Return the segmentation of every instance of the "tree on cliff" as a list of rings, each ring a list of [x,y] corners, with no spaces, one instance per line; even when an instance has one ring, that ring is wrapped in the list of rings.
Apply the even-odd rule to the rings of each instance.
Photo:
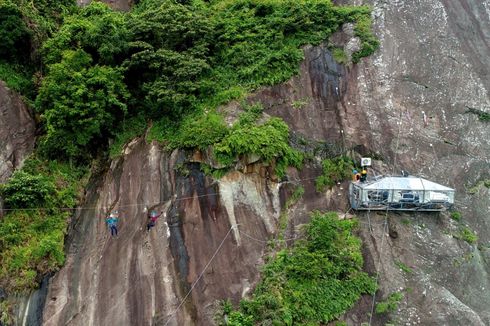
[[[61,62],[49,66],[49,74],[43,81],[36,103],[46,130],[46,134],[41,140],[41,149],[50,156],[61,156],[67,158],[82,158],[97,149],[98,145],[103,144],[105,139],[114,136],[115,132],[113,127],[117,121],[122,119],[126,111],[126,101],[129,95],[123,82],[123,75],[121,69],[106,66],[92,65],[92,58],[84,50],[72,51],[63,51]]]

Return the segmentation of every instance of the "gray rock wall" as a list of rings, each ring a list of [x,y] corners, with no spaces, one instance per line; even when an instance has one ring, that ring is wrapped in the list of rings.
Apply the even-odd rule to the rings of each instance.
[[[4,182],[8,179],[15,169],[21,167],[24,160],[33,150],[35,141],[35,123],[31,112],[23,102],[21,96],[9,89],[3,81],[0,81],[0,139],[2,140],[0,143],[0,183]]]
[[[278,185],[267,181],[254,174],[232,173],[217,182],[206,177],[197,169],[198,163],[190,163],[189,156],[179,152],[164,153],[158,145],[136,140],[127,149],[123,158],[113,162],[108,172],[89,191],[87,204],[81,208],[70,231],[71,236],[66,265],[51,281],[44,311],[44,325],[148,325],[153,324],[184,325],[209,325],[213,317],[216,299],[233,298],[236,302],[258,279],[257,267],[261,261],[268,237],[275,232],[279,211]],[[117,208],[120,216],[118,237],[112,238],[104,220],[106,213]],[[150,232],[146,231],[147,218],[145,207],[154,208],[165,213]],[[193,283],[199,280],[193,291],[189,292]],[[188,292],[187,302],[181,303]],[[255,239],[244,238],[245,233]]]

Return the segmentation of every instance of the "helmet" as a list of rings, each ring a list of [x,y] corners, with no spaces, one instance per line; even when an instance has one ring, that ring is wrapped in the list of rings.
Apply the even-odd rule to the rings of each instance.
[[[353,174],[357,174],[359,172],[355,169],[351,172],[353,172]]]
[[[367,174],[367,172],[364,168],[364,171],[363,169],[361,173],[363,174]]]
[[[150,214],[152,217],[157,216],[158,215],[157,211],[153,210],[152,210]]]

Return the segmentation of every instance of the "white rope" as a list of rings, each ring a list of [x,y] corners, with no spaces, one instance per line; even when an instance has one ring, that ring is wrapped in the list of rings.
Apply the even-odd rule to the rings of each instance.
[[[169,316],[167,322],[163,325],[166,326],[171,321],[173,317],[178,311],[184,303],[202,277],[209,266],[214,259],[232,230],[238,226],[238,224],[234,226],[231,226],[214,253],[211,258],[205,266],[204,268],[192,285],[190,289],[177,307]]]
[[[384,225],[382,234],[381,245],[379,256],[379,262],[376,268],[375,288],[377,288],[373,294],[371,309],[371,312],[369,318],[369,326],[371,326],[372,318],[373,317],[376,298],[376,294],[379,282],[380,269],[382,258],[383,251],[384,247],[384,240],[386,236],[387,229],[388,223],[388,219],[389,205],[386,205],[386,212],[384,220]],[[395,148],[392,173],[392,177],[394,175],[396,168],[396,162],[400,136],[402,123],[400,118],[399,122]],[[391,187],[393,190],[393,179],[390,177]]]
[[[7,211],[5,212],[14,211],[27,211],[46,210],[50,210],[55,209],[72,211],[87,210],[107,210],[108,207],[111,210],[115,208],[119,209],[129,207],[147,206],[150,207],[155,206],[161,204],[161,202],[156,202],[152,203],[138,203],[122,205],[116,205],[114,204],[106,206],[96,207],[98,206],[86,207],[44,207],[22,208],[6,208],[0,209],[0,211]],[[202,195],[182,197],[173,199],[174,202],[186,200],[190,199],[206,197],[211,196],[217,196],[221,193],[227,193],[223,190],[221,190],[216,192]],[[294,182],[290,181],[286,181],[281,183],[291,183],[312,180],[322,175],[318,175],[317,177],[313,177],[301,179],[293,179]]]

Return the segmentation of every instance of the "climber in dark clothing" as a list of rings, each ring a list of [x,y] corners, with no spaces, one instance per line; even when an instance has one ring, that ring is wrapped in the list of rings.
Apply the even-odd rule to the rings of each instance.
[[[111,214],[106,218],[106,222],[109,227],[111,231],[111,236],[117,235],[117,227],[118,217],[117,219],[118,214],[117,211],[115,212],[111,212]]]
[[[361,173],[360,180],[362,182],[366,182],[367,180],[367,170],[365,169],[363,169]]]
[[[160,212],[160,214],[156,213],[158,212],[154,210],[152,210],[148,216],[149,220],[148,224],[147,225],[147,230],[148,232],[151,228],[151,227],[155,226],[156,222],[157,219],[161,216],[163,212]]]

